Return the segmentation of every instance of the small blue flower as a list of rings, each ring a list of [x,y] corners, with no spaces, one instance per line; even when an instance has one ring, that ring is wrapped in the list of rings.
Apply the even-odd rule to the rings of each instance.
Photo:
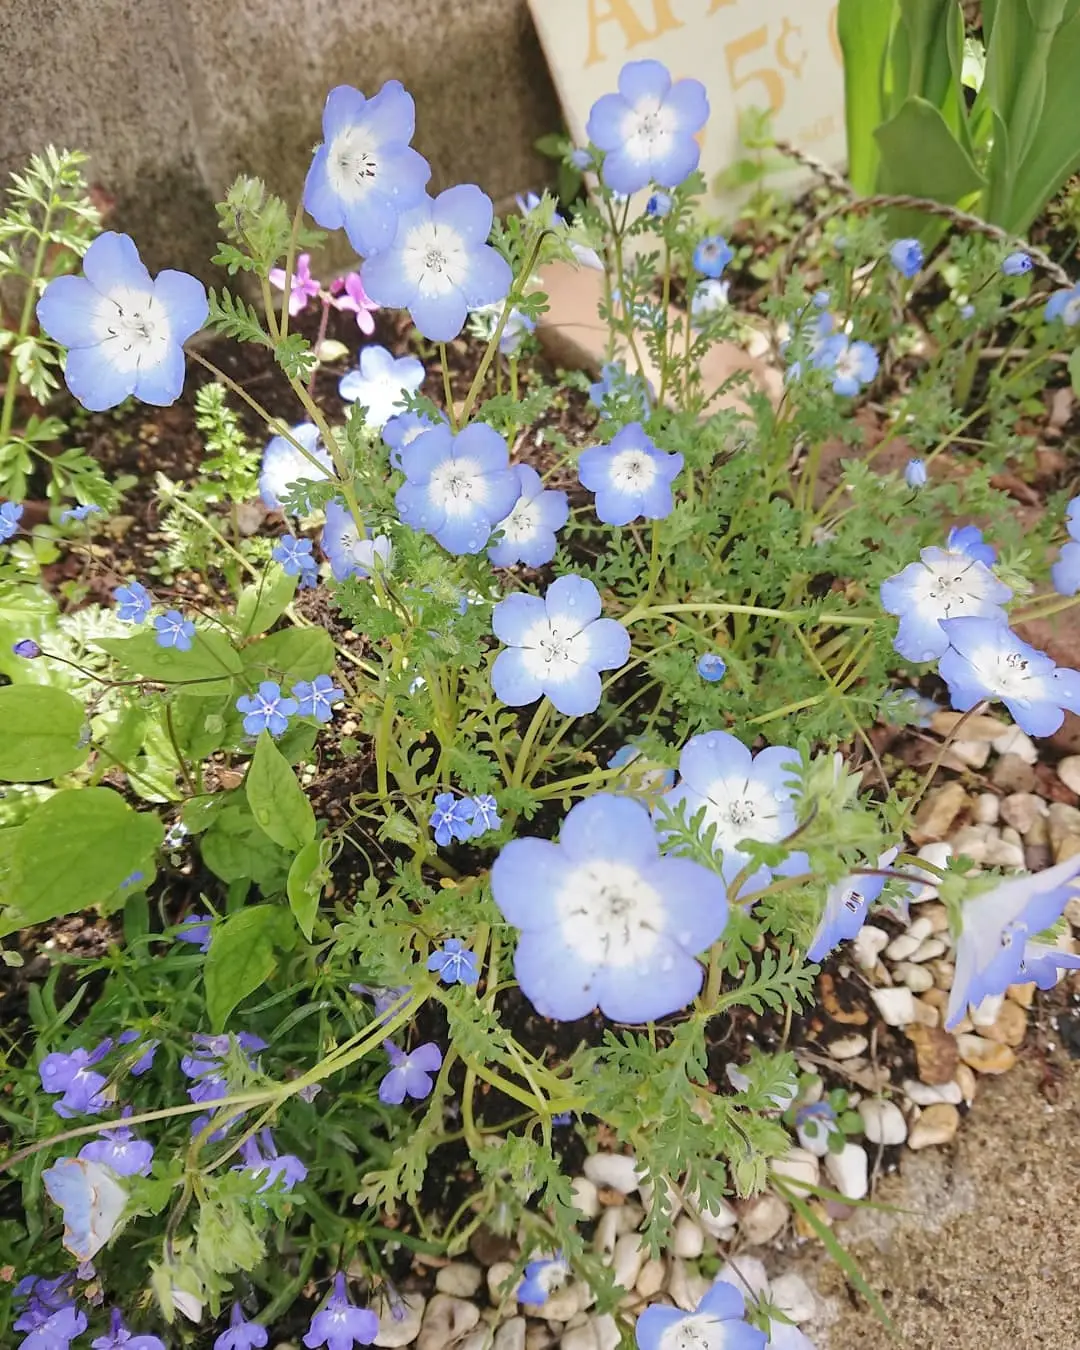
[[[900,619],[894,645],[896,651],[907,660],[920,662],[938,659],[947,649],[950,642],[941,624],[947,619],[962,615],[1004,620],[1003,604],[1011,598],[1013,592],[995,577],[985,563],[973,557],[970,552],[952,547],[945,549],[931,547],[921,550],[920,559],[882,583],[880,593],[882,608]]]
[[[402,467],[407,479],[394,498],[403,523],[431,534],[447,551],[458,555],[479,553],[488,542],[493,528],[510,514],[520,494],[520,480],[510,468],[506,442],[490,425],[474,422],[456,435],[443,425],[421,434],[402,453]]]
[[[469,310],[502,300],[510,289],[513,278],[509,263],[486,242],[493,224],[492,202],[477,186],[458,185],[401,211],[393,241],[373,256],[366,256],[360,274],[368,295],[380,305],[409,310],[416,327],[428,340],[448,342],[460,333]]]
[[[726,673],[726,662],[718,653],[706,653],[700,657],[697,663],[698,674],[705,680],[711,683],[721,681]]]
[[[842,1134],[838,1123],[835,1110],[828,1101],[819,1101],[801,1106],[795,1113],[795,1125],[799,1146],[818,1157],[825,1157],[830,1151],[830,1138]]]
[[[5,542],[13,537],[18,531],[24,509],[22,505],[11,501],[0,503],[0,542]]]
[[[981,530],[973,525],[953,527],[947,536],[946,547],[951,552],[962,553],[988,567],[992,566],[996,558],[996,549],[991,545],[984,542]]]
[[[116,617],[122,621],[135,624],[142,624],[148,617],[153,603],[151,595],[145,586],[137,581],[132,581],[118,587],[111,593],[117,606]]]
[[[433,1086],[431,1075],[438,1072],[442,1064],[442,1053],[434,1043],[428,1041],[407,1054],[398,1047],[388,1042],[385,1046],[391,1067],[380,1083],[378,1092],[379,1098],[384,1104],[400,1105],[407,1097],[417,1100],[423,1100],[431,1093]]]
[[[569,573],[554,580],[543,598],[516,592],[494,606],[492,618],[494,634],[508,646],[496,657],[491,675],[494,692],[503,703],[516,707],[527,705],[546,694],[559,712],[572,717],[592,712],[599,706],[602,691],[600,671],[620,668],[629,657],[630,638],[626,628],[615,620],[601,617],[601,598],[593,582]]]
[[[595,508],[598,518],[605,523],[621,526],[641,517],[654,520],[666,518],[673,508],[672,482],[683,467],[684,459],[680,453],[667,453],[658,449],[638,421],[621,428],[609,444],[585,449],[578,458],[578,473],[583,486],[596,494]]]
[[[14,643],[11,652],[22,659],[29,660],[39,659],[42,653],[39,645],[31,638],[22,638]]]
[[[339,382],[339,394],[343,400],[357,403],[364,408],[366,425],[381,431],[390,419],[401,413],[405,398],[419,390],[424,378],[424,366],[418,358],[407,355],[396,359],[385,347],[370,343],[361,350],[358,367],[344,375]]]
[[[816,368],[830,370],[833,374],[833,389],[839,396],[854,397],[863,386],[871,382],[878,372],[879,364],[877,354],[868,343],[861,341],[851,342],[845,334],[835,333],[821,340],[811,358],[812,363]]]
[[[239,1302],[234,1302],[231,1313],[229,1328],[215,1339],[213,1350],[260,1350],[268,1344],[268,1334],[265,1328],[256,1321],[245,1319],[243,1311]]]
[[[472,821],[475,808],[471,798],[457,798],[451,793],[439,793],[434,800],[434,809],[429,821],[437,846],[447,847],[453,839],[464,841],[472,836]]]
[[[20,1344],[19,1350],[69,1350],[70,1343],[85,1331],[88,1323],[87,1314],[68,1303],[37,1324]]]
[[[156,631],[156,640],[158,645],[165,648],[173,648],[180,651],[191,651],[195,634],[194,623],[185,619],[180,611],[171,608],[163,615],[157,616],[153,621],[153,626]]]
[[[135,1138],[132,1130],[125,1126],[119,1126],[114,1129],[103,1131],[100,1137],[85,1145],[78,1154],[79,1158],[104,1165],[118,1176],[150,1175],[154,1149],[151,1143]]]
[[[862,927],[869,907],[878,899],[888,878],[875,875],[852,875],[831,887],[827,893],[824,911],[807,953],[807,961],[818,962],[842,940],[854,938]],[[888,869],[900,850],[894,847],[881,854],[876,865],[877,869]]]
[[[550,1258],[544,1258],[528,1262],[524,1268],[523,1279],[517,1290],[517,1298],[519,1302],[534,1306],[544,1305],[551,1293],[564,1284],[570,1273],[569,1262],[560,1254]]]
[[[401,470],[401,455],[405,448],[423,432],[441,424],[449,425],[444,415],[440,413],[439,422],[424,414],[415,412],[404,412],[391,417],[382,428],[382,439],[390,451],[389,459],[392,467]]]
[[[91,1342],[92,1350],[166,1350],[164,1342],[156,1335],[132,1333],[126,1326],[120,1309],[114,1307],[111,1312],[110,1329],[106,1336],[96,1338]]]
[[[361,538],[354,517],[343,502],[336,498],[327,503],[325,523],[321,538],[321,548],[329,562],[335,580],[342,581],[351,577],[365,579],[377,570],[388,570],[393,552],[390,539],[384,535]]]
[[[248,1138],[240,1148],[244,1163],[233,1169],[239,1171],[250,1171],[258,1177],[266,1173],[266,1179],[259,1189],[259,1194],[271,1188],[280,1180],[282,1191],[291,1192],[296,1185],[303,1182],[307,1177],[308,1169],[298,1156],[290,1154],[280,1155],[270,1129],[266,1128],[260,1132],[261,1147],[254,1138]]]
[[[92,515],[102,513],[103,507],[91,504],[85,504],[63,510],[58,518],[61,524],[84,521]]]
[[[583,172],[591,166],[592,162],[592,156],[588,149],[577,147],[570,150],[567,156],[567,162],[573,167]]]
[[[1019,982],[1033,982],[1044,991],[1053,988],[1060,978],[1062,971],[1080,969],[1080,954],[1065,951],[1044,941],[1028,940],[1025,945]]]
[[[203,914],[197,913],[189,915],[182,920],[175,935],[176,941],[198,946],[201,952],[205,953],[209,951],[213,918],[212,914]]]
[[[257,737],[264,729],[274,737],[281,736],[287,729],[289,717],[298,712],[299,704],[295,698],[283,696],[280,686],[276,682],[262,681],[256,694],[242,696],[236,700],[236,708],[244,714],[243,725],[246,734]]]
[[[312,717],[320,724],[325,725],[331,721],[333,714],[333,707],[344,700],[344,692],[334,684],[331,675],[317,675],[313,681],[300,681],[293,686],[291,693],[299,704],[299,715]]]
[[[693,267],[708,278],[719,278],[734,257],[734,251],[723,236],[717,234],[704,237],[695,247],[693,255]]]
[[[131,1066],[129,1071],[133,1077],[140,1077],[149,1072],[153,1065],[157,1050],[160,1044],[157,1040],[151,1040],[140,1043],[139,1048],[142,1052]]]
[[[718,1281],[711,1286],[692,1313],[683,1312],[678,1308],[655,1304],[645,1309],[638,1318],[635,1331],[638,1350],[674,1350],[678,1347],[697,1350],[766,1350],[766,1333],[751,1326],[745,1320],[745,1304],[743,1294],[732,1284]]]
[[[509,566],[518,561],[535,568],[551,561],[557,549],[556,532],[565,525],[570,514],[566,492],[544,488],[539,473],[529,465],[519,464],[510,468],[519,486],[520,494],[510,514],[496,524],[495,529],[502,537],[488,549],[488,558],[497,566]]]
[[[100,1114],[109,1103],[101,1094],[107,1085],[107,1079],[93,1069],[112,1049],[112,1039],[107,1039],[92,1051],[77,1048],[71,1052],[54,1052],[45,1056],[39,1067],[39,1075],[43,1092],[63,1095],[53,1105],[54,1111],[65,1119],[77,1113]]]
[[[712,317],[728,308],[730,286],[729,282],[712,278],[706,278],[694,286],[691,301],[691,322],[694,327],[703,328]]]
[[[640,408],[640,417],[648,418],[650,410],[650,398],[656,396],[653,387],[640,373],[631,374],[623,363],[613,361],[602,365],[599,380],[589,386],[589,397],[591,402],[598,407],[602,418],[611,418],[615,409],[612,405],[624,400],[632,400],[636,407]]]
[[[465,985],[475,985],[479,978],[475,954],[458,939],[447,939],[442,948],[432,952],[427,961],[426,970],[438,973],[441,981],[446,984],[461,983]]]
[[[355,251],[365,257],[391,247],[400,213],[422,202],[431,172],[429,164],[409,144],[415,131],[415,104],[399,80],[389,80],[370,100],[354,87],[342,85],[329,91],[322,118],[323,143],[317,148],[305,182],[303,204],[317,223],[328,229],[344,228]]]
[[[1050,297],[1045,309],[1045,317],[1048,322],[1060,318],[1066,327],[1073,327],[1080,323],[1080,281],[1070,289],[1063,289],[1056,292]]]
[[[890,258],[893,265],[905,278],[913,278],[923,266],[924,258],[923,250],[919,240],[912,238],[906,238],[895,241],[890,248]]]
[[[959,315],[963,320],[968,321],[975,316],[975,306],[969,303],[965,303],[960,306],[958,311]]]
[[[662,191],[657,191],[650,196],[646,204],[646,214],[657,219],[662,218],[669,214],[673,205],[673,198],[669,193]]]
[[[695,137],[708,119],[709,105],[704,86],[695,79],[681,79],[673,84],[668,70],[654,59],[624,63],[618,78],[619,92],[603,95],[591,108],[586,130],[590,141],[605,153],[601,172],[604,184],[617,193],[629,195],[653,183],[670,190],[684,181],[698,166],[700,151]]]
[[[904,471],[904,479],[909,488],[916,490],[924,486],[928,480],[928,474],[925,461],[920,458],[913,458],[908,461]]]
[[[812,294],[812,303],[814,307],[820,310],[827,310],[831,300],[831,294],[829,290],[825,289],[820,289]]]
[[[1022,251],[1016,251],[1009,254],[1002,262],[1001,269],[1004,275],[1011,277],[1022,275],[1031,271],[1033,267],[1033,260],[1030,255]]]
[[[526,338],[536,331],[536,320],[514,307],[507,319],[499,342],[499,352],[506,356],[512,356],[518,353]]]
[[[270,510],[283,510],[283,500],[289,495],[289,487],[297,484],[335,477],[332,458],[322,442],[317,428],[313,423],[303,422],[290,427],[291,440],[280,434],[271,438],[264,450],[258,483],[261,500]],[[298,446],[302,446],[307,454],[302,453]]]
[[[128,1199],[127,1193],[110,1169],[102,1164],[74,1157],[64,1157],[43,1173],[42,1180],[49,1197],[62,1209],[64,1221],[63,1246],[81,1262],[90,1261],[109,1239],[117,1226]]]
[[[280,563],[286,574],[300,578],[300,589],[315,588],[318,580],[318,564],[313,555],[313,544],[310,539],[297,537],[290,534],[281,537],[272,552],[273,559]]]
[[[495,796],[488,794],[481,794],[472,799],[474,813],[472,822],[470,838],[477,838],[490,831],[500,828],[501,820],[498,814],[497,802]]]
[[[1080,588],[1080,497],[1071,500],[1066,509],[1066,526],[1070,539],[1062,547],[1058,557],[1051,569],[1051,579],[1056,591],[1065,596],[1073,596]]]
[[[552,1125],[559,1127],[570,1125],[573,1120],[573,1116],[570,1111],[557,1113],[552,1116]]]
[[[89,410],[100,411],[116,406],[133,394],[147,404],[170,406],[181,394],[185,373],[183,343],[201,328],[209,315],[206,288],[193,276],[167,269],[152,280],[130,236],[109,231],[98,235],[83,257],[83,276],[65,275],[51,281],[38,302],[36,312],[42,330],[68,350],[64,372],[65,383],[75,398]]]

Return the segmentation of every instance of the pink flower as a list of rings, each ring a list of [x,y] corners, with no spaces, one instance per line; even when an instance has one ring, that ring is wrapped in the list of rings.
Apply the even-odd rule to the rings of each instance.
[[[308,300],[319,295],[321,287],[319,281],[312,277],[310,270],[310,254],[302,253],[297,257],[295,270],[291,278],[288,306],[290,316],[298,315],[307,306]],[[275,268],[269,271],[268,276],[272,285],[281,290],[285,289],[285,273],[283,269]]]
[[[374,332],[374,321],[371,314],[380,307],[367,296],[359,274],[354,272],[331,283],[331,303],[340,310],[349,311],[356,313],[356,322],[361,332],[369,336]]]

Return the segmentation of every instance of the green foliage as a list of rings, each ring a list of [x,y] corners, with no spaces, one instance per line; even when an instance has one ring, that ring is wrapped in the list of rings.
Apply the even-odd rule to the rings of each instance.
[[[85,761],[88,752],[84,737],[85,717],[82,705],[66,691],[54,688],[11,685],[0,689],[0,780],[38,782],[56,778],[75,769]]]
[[[264,731],[259,734],[253,758],[245,779],[245,790],[249,807],[260,828],[275,844],[296,854],[315,839],[315,819],[313,810],[286,759],[276,747],[268,732]]]
[[[214,1032],[223,1031],[233,1010],[245,999],[262,987],[276,969],[278,951],[289,946],[295,931],[288,917],[279,908],[269,905],[254,905],[230,916],[215,927],[204,969],[207,1014]]]

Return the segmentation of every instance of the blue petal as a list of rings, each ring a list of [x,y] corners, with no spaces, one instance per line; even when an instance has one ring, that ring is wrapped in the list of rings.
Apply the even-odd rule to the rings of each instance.
[[[372,189],[356,200],[342,201],[341,212],[343,225],[350,243],[357,253],[365,258],[390,248],[395,238],[399,217],[399,210],[391,196],[376,189]]]
[[[367,294],[378,305],[391,308],[408,308],[417,291],[417,281],[405,271],[403,250],[396,245],[365,259],[360,272],[362,283]],[[422,221],[427,218],[427,212],[419,208],[399,218],[397,239],[401,239],[403,222],[415,215]]]
[[[450,514],[446,512],[444,521],[438,528],[431,531],[441,546],[454,555],[473,555],[483,550],[491,536],[491,524],[484,506],[474,504],[467,513]]]
[[[679,136],[673,138],[667,154],[653,158],[650,165],[650,178],[663,187],[672,188],[679,186],[697,167],[700,159],[700,147],[690,135]]]
[[[396,492],[395,501],[401,520],[412,528],[436,534],[444,527],[447,519],[445,505],[433,500],[429,484],[407,482]]]
[[[685,1008],[697,995],[703,982],[703,970],[700,964],[663,935],[647,959],[637,964],[601,967],[596,976],[597,1001],[602,1012],[614,1021],[641,1023],[658,1019]]]
[[[1032,699],[1017,701],[1002,697],[1002,701],[1017,725],[1030,736],[1044,737],[1052,735],[1060,728],[1064,721],[1064,713],[1061,707],[1051,699],[1037,701]]]
[[[118,405],[134,392],[137,374],[136,368],[120,371],[106,356],[102,345],[69,349],[64,373],[65,381],[70,391],[83,406],[92,411],[102,411]]]
[[[506,920],[525,931],[546,928],[555,922],[554,898],[567,884],[570,868],[565,855],[560,847],[550,841],[529,837],[514,839],[504,847],[494,862],[491,872],[491,887],[493,899]]]
[[[539,597],[515,591],[494,606],[492,617],[493,632],[499,640],[511,646],[520,646],[531,628],[545,620],[546,612],[544,601]]]
[[[109,305],[84,277],[62,276],[49,283],[37,304],[36,313],[40,327],[52,338],[68,348],[99,345],[102,335],[95,323],[104,306]]]
[[[170,343],[161,361],[151,366],[140,364],[133,392],[143,402],[157,406],[168,406],[175,402],[182,392],[186,369],[185,357],[182,347]]]
[[[552,583],[545,594],[544,601],[547,618],[554,625],[567,632],[579,632],[600,616],[602,608],[599,592],[591,581],[572,574],[565,574]]]
[[[456,287],[439,296],[425,295],[417,288],[407,306],[416,326],[424,337],[436,342],[448,342],[459,335],[464,325],[469,306],[461,289]],[[369,288],[369,294],[374,299],[378,298]]]
[[[1070,540],[1063,545],[1058,558],[1051,568],[1051,578],[1055,591],[1064,596],[1074,596],[1080,589],[1080,542]]]
[[[665,1333],[687,1319],[690,1315],[677,1308],[653,1305],[644,1310],[639,1317],[635,1329],[636,1342],[639,1350],[661,1350],[661,1340]]]
[[[491,677],[493,691],[498,699],[509,706],[516,707],[524,706],[536,701],[545,691],[543,682],[533,671],[523,651],[518,648],[509,648],[499,653],[492,667]]]
[[[453,440],[453,454],[456,461],[466,457],[476,462],[483,474],[493,474],[503,471],[509,472],[509,455],[506,442],[490,425],[483,423],[472,423]],[[520,493],[520,478],[514,473],[514,501]]]
[[[306,177],[302,198],[305,209],[318,224],[328,229],[340,228],[344,222],[341,199],[330,184],[327,171],[328,153],[326,145],[320,145],[316,151]]]
[[[743,1294],[737,1287],[726,1281],[715,1281],[699,1303],[696,1311],[714,1316],[724,1320],[743,1320],[745,1315],[745,1302]]]
[[[393,79],[385,82],[378,92],[368,101],[364,113],[365,126],[372,134],[376,145],[382,146],[391,143],[409,143],[415,131],[415,102],[399,80]]]
[[[154,282],[154,300],[163,306],[168,314],[172,338],[177,344],[181,344],[202,328],[207,319],[209,311],[206,288],[194,277],[181,271],[166,269],[158,274]]]
[[[576,951],[567,945],[558,927],[549,927],[539,931],[524,933],[519,942],[514,961],[515,975],[523,993],[542,1016],[565,1021],[575,1020],[591,1012],[598,1000],[594,988],[595,968],[581,961]]]
[[[577,673],[570,678],[558,682],[550,681],[544,685],[544,692],[558,712],[571,717],[582,716],[595,711],[599,706],[602,695],[602,682],[596,670],[588,667],[579,667]]]
[[[630,655],[631,641],[628,630],[615,619],[601,618],[590,623],[585,633],[588,643],[588,663],[600,670],[608,670],[617,669],[624,665]]]
[[[478,187],[471,184],[461,184],[442,191],[435,199],[432,211],[432,217],[436,225],[444,225],[457,232],[466,244],[477,246],[485,243],[491,231],[493,219],[493,209],[491,199]]]
[[[468,271],[461,283],[461,289],[470,307],[476,308],[503,300],[509,292],[513,279],[512,269],[507,261],[491,246],[482,243],[470,254]]]
[[[650,167],[648,163],[632,158],[621,146],[609,152],[604,159],[601,175],[604,183],[614,191],[629,196],[647,186],[651,181]]]
[[[710,869],[688,859],[664,856],[648,869],[645,879],[663,895],[666,913],[666,931],[673,941],[689,955],[695,955],[703,951],[720,938],[726,926],[728,915],[726,888],[721,878]]]
[[[672,87],[664,100],[665,108],[674,110],[679,120],[679,129],[685,133],[695,134],[707,122],[710,112],[710,107],[705,87],[700,81],[692,78],[685,78],[677,81]]]
[[[559,846],[573,862],[583,862],[598,858],[622,862],[633,868],[656,862],[659,857],[659,850],[654,828],[648,811],[639,801],[606,793],[599,793],[576,804],[565,817],[559,832]]]
[[[670,73],[661,62],[651,59],[626,62],[622,67],[618,77],[619,92],[628,103],[633,106],[645,99],[655,99],[664,101],[672,86]]]
[[[591,142],[603,151],[613,151],[623,144],[624,138],[622,128],[629,109],[627,102],[620,94],[609,93],[600,97],[592,106],[586,128],[587,134]]]
[[[697,793],[705,796],[714,780],[718,778],[748,777],[751,771],[752,759],[751,753],[738,739],[726,732],[714,731],[693,736],[685,745],[680,755],[679,769],[683,780]]]
[[[90,246],[83,258],[83,272],[90,284],[103,295],[121,286],[149,292],[153,287],[150,275],[140,258],[134,242],[128,235],[109,231],[98,236]]]
[[[335,138],[339,133],[352,127],[363,120],[368,103],[366,97],[356,88],[346,85],[339,85],[330,90],[327,96],[323,111],[322,124],[324,138],[329,141]]]
[[[451,456],[454,439],[448,425],[441,423],[428,430],[423,431],[400,450],[401,467],[408,480],[415,483],[427,482],[434,471]]]
[[[915,610],[908,610],[900,619],[894,643],[895,650],[907,660],[920,663],[930,661],[942,656],[948,648],[949,640],[939,621]]]

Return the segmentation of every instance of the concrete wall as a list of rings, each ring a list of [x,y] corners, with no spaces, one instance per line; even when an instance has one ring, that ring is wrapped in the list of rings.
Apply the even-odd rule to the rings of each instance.
[[[151,270],[174,265],[204,274],[217,235],[212,204],[239,171],[255,173],[292,201],[300,191],[313,146],[321,139],[321,108],[330,86],[348,82],[372,94],[387,78],[400,78],[417,100],[418,127],[414,143],[433,165],[432,191],[460,181],[478,182],[496,201],[547,179],[548,165],[531,150],[534,138],[559,126],[558,105],[524,0],[0,0],[0,176],[20,168],[30,153],[51,142],[91,153],[90,178],[117,200],[111,224],[134,235]]]

